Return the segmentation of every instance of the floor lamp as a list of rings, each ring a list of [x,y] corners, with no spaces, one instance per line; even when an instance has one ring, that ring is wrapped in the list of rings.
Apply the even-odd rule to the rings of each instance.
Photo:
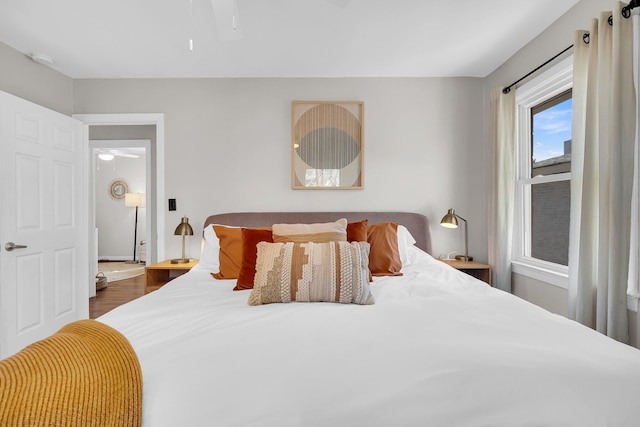
[[[145,193],[125,193],[125,207],[135,207],[135,218],[134,235],[134,239],[133,260],[127,262],[132,263],[139,263],[136,260],[137,236],[138,212],[138,207],[145,207]]]

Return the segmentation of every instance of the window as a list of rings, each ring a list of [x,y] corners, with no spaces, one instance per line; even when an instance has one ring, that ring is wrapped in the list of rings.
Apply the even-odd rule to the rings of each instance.
[[[571,143],[572,91],[569,90],[531,108],[531,149],[532,153],[530,178],[564,174],[556,180],[542,183],[535,183],[535,178],[531,181],[531,257],[537,259],[568,266],[570,199],[570,176],[565,175],[571,172]]]
[[[566,288],[568,284],[568,261],[570,205],[571,156],[572,58],[568,58],[518,89],[516,95],[517,120],[516,165],[516,194],[514,230],[514,272]]]

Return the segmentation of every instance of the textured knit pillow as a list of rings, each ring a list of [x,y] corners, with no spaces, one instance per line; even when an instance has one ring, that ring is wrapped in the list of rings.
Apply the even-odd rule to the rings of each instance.
[[[257,259],[254,286],[247,304],[252,305],[297,301],[302,302],[332,302],[366,304],[373,304],[374,300],[369,288],[368,277],[368,260],[369,244],[365,242],[341,242],[335,241],[324,243],[270,243],[262,242],[257,245]]]
[[[346,229],[347,227],[347,219],[340,219],[335,222],[327,223],[301,224],[274,224],[272,227],[274,242],[311,242],[318,243],[334,241],[346,241],[347,237]]]
[[[240,290],[253,289],[254,283],[254,278],[256,270],[257,250],[257,244],[260,242],[273,242],[272,237],[272,232],[271,228],[243,228],[241,232],[242,248],[242,258],[241,267],[236,285],[233,290]]]
[[[348,223],[346,229],[348,242],[366,242],[368,234],[368,220],[367,219],[357,222],[352,222]],[[371,283],[373,276],[369,270],[369,280]]]
[[[402,263],[399,253],[397,231],[398,224],[393,222],[387,222],[370,225],[368,227],[368,236],[367,240],[371,246],[369,258],[369,268],[373,276],[401,276]]]

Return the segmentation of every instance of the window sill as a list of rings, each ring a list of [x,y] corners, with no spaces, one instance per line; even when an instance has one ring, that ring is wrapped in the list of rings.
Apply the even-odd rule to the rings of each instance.
[[[568,289],[568,273],[551,269],[541,265],[537,265],[524,261],[512,261],[512,272],[533,279],[564,289]],[[627,293],[627,309],[634,312],[640,312],[640,294],[633,294]]]
[[[521,261],[512,261],[512,272],[524,276],[565,289],[568,289],[568,272],[563,271],[560,269],[557,270],[546,266],[541,263],[538,265],[531,262]],[[565,268],[562,270],[566,270],[566,266]]]

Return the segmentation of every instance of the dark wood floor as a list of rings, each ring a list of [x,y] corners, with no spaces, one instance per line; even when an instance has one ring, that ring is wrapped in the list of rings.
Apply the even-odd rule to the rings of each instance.
[[[89,299],[89,310],[90,318],[94,319],[118,306],[144,295],[146,279],[144,274],[130,279],[121,280],[109,283],[107,288],[97,291],[97,295]]]

